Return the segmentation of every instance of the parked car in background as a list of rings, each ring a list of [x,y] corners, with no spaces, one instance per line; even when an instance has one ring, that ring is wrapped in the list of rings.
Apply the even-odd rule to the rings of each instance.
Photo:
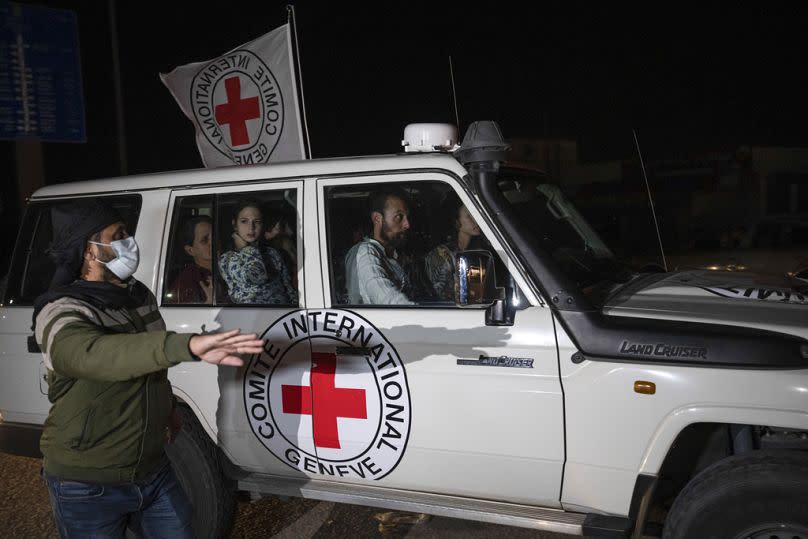
[[[740,271],[771,275],[785,275],[791,277],[808,278],[808,214],[783,214],[766,216],[734,227],[694,227],[690,249],[664,253],[669,271],[696,269],[736,272]],[[653,270],[664,271],[660,255],[654,258],[637,256],[632,259],[631,265],[646,271]]]

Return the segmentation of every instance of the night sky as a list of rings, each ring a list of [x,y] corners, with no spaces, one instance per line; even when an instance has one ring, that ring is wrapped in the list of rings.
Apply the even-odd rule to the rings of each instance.
[[[621,157],[632,151],[631,128],[638,129],[646,152],[656,153],[733,148],[738,145],[807,145],[808,137],[805,83],[808,8],[681,7],[615,11],[611,7],[564,3],[564,7],[515,8],[503,2],[477,9],[436,7],[437,3],[397,3],[395,7],[363,7],[356,4],[307,2],[296,6],[304,87],[314,157],[398,152],[403,126],[410,121],[454,121],[447,56],[453,57],[461,125],[477,119],[496,119],[507,137],[565,137],[578,139],[583,160]],[[117,7],[125,108],[129,174],[202,166],[193,139],[193,129],[157,76],[185,63],[213,58],[286,22],[285,3],[232,1],[217,7],[178,6],[168,2],[120,2]],[[118,175],[115,116],[107,2],[41,2],[40,4],[75,9],[79,19],[88,139],[87,145],[45,143],[47,182]]]
[[[529,9],[502,1],[476,9],[442,6],[434,2],[377,4],[302,2],[296,6],[302,69],[312,148],[315,157],[398,153],[404,125],[411,122],[455,122],[447,57],[453,58],[461,130],[475,119],[497,120],[507,138],[564,138],[577,140],[580,162],[636,158],[631,129],[638,131],[646,161],[733,152],[741,145],[808,146],[808,95],[805,78],[808,43],[808,6],[656,5],[632,10],[585,3],[544,4]],[[234,1],[218,4],[151,2],[116,2],[124,99],[128,174],[202,167],[192,127],[157,76],[177,66],[216,57],[285,23],[287,3]],[[108,1],[50,0],[26,3],[72,10],[77,13],[86,116],[86,144],[42,143],[46,184],[120,175]],[[17,207],[15,142],[0,140],[0,169],[3,173],[0,226],[17,231],[22,211]],[[8,234],[0,249],[9,254],[14,234]]]
[[[297,7],[302,69],[314,156],[396,152],[404,124],[415,121],[453,121],[447,56],[452,55],[462,125],[477,119],[497,119],[507,137],[562,136],[580,138],[587,158],[595,159],[624,151],[623,138],[630,144],[630,128],[641,130],[648,145],[691,147],[739,144],[795,144],[808,140],[806,96],[804,83],[807,10],[772,12],[758,8],[685,9],[614,12],[611,7],[592,8],[589,4],[520,9],[501,3],[476,10],[440,8],[433,2],[393,8],[348,8],[347,4],[303,3]],[[121,7],[121,38],[125,83],[139,92],[126,92],[134,162],[141,162],[154,118],[133,113],[147,100],[168,122],[163,145],[169,146],[177,135],[191,139],[191,128],[153,75],[183,63],[213,57],[284,22],[284,4],[263,3],[263,8],[248,11],[238,8],[190,12],[180,8],[161,10],[159,18],[134,2]],[[182,33],[176,25],[187,16]]]
[[[632,129],[637,129],[647,160],[733,150],[740,145],[808,146],[808,103],[805,83],[808,7],[679,6],[615,11],[611,6],[571,3],[525,9],[502,2],[477,9],[441,7],[436,3],[395,3],[395,7],[363,6],[357,4],[306,2],[296,6],[304,87],[313,155],[319,157],[399,152],[403,128],[408,122],[455,121],[447,57],[453,57],[461,129],[476,119],[498,120],[506,137],[562,137],[577,140],[582,162],[633,157]],[[191,125],[157,76],[181,64],[212,59],[287,22],[285,3],[233,1],[213,6],[164,2],[117,2],[129,174],[201,167]],[[44,143],[45,181],[51,183],[119,175],[108,1],[65,1],[27,2],[74,10],[78,18],[88,140],[86,144]],[[20,218],[14,207],[14,142],[0,141],[0,167],[4,175],[5,224]]]

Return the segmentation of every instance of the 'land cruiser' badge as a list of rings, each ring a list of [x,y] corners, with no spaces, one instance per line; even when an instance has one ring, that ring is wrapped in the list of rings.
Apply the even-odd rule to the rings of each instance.
[[[211,145],[237,164],[266,163],[277,145],[284,125],[284,113],[283,98],[278,82],[269,67],[256,54],[240,48],[212,62],[198,72],[192,81],[190,93],[191,108],[200,130]]]
[[[271,325],[262,336],[266,341],[264,352],[249,362],[244,379],[244,403],[251,428],[258,439],[271,453],[288,465],[303,472],[338,477],[381,479],[397,466],[406,448],[410,426],[410,398],[404,365],[395,349],[377,329],[362,317],[346,310],[326,309],[291,312]]]

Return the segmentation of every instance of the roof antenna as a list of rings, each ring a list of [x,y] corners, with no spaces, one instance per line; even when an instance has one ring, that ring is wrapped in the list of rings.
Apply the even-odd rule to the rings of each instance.
[[[461,129],[458,110],[455,85],[453,69],[452,58],[449,54],[449,66],[450,76],[452,88],[452,100],[453,102],[456,121],[456,125],[458,130],[458,133],[462,132]]]
[[[648,196],[653,217],[663,264],[666,273],[668,272],[668,268],[664,252],[661,236],[654,204],[644,163],[637,136],[636,130],[632,129],[633,136],[640,161],[642,171],[646,186]]]

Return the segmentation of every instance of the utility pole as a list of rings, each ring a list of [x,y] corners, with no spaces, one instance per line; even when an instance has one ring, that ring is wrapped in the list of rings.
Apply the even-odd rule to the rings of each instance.
[[[123,103],[123,92],[121,78],[120,59],[117,26],[116,4],[116,0],[108,0],[109,23],[111,43],[112,59],[115,91],[118,143],[118,147],[120,171],[121,176],[127,175],[128,166],[127,159],[126,143],[125,122]]]

